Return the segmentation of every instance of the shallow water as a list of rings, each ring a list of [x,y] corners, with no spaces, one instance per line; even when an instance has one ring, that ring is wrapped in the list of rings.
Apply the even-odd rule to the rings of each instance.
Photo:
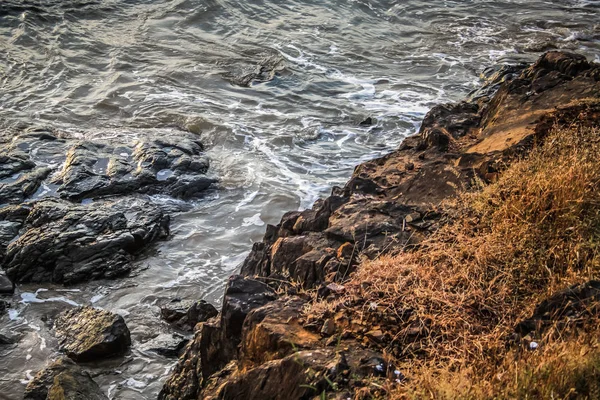
[[[71,136],[91,139],[134,138],[145,134],[167,135],[179,129],[199,134],[207,147],[212,173],[221,183],[202,198],[183,205],[177,200],[156,196],[155,202],[189,210],[173,216],[171,238],[150,249],[137,264],[137,272],[129,278],[67,288],[35,285],[20,286],[9,315],[0,322],[0,326],[24,335],[17,347],[0,348],[0,399],[21,399],[25,383],[57,350],[47,323],[56,313],[75,304],[91,304],[123,314],[132,332],[133,352],[124,358],[89,367],[107,394],[116,399],[154,399],[174,360],[138,350],[139,344],[169,328],[159,320],[157,303],[167,298],[204,298],[218,305],[226,278],[235,271],[254,241],[261,239],[266,223],[277,223],[284,211],[310,206],[317,198],[327,195],[333,185],[344,184],[358,162],[386,153],[416,131],[425,112],[436,103],[459,100],[478,85],[480,71],[492,64],[534,60],[543,51],[555,48],[576,50],[600,62],[600,1],[522,1],[513,0],[479,1],[277,0],[249,1],[217,0],[1,0],[0,9],[0,126],[4,139],[29,126],[44,126]],[[232,78],[255,70],[263,60],[276,60],[277,72],[273,80],[242,87],[231,83]],[[35,196],[53,195],[55,187],[42,187]],[[378,121],[372,126],[359,125],[368,116]]]

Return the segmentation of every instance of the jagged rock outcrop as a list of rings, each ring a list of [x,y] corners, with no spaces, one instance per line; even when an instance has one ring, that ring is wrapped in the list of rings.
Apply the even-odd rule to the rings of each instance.
[[[117,141],[106,142],[96,141],[82,141],[59,137],[54,133],[41,130],[31,130],[15,136],[11,141],[0,148],[0,161],[5,161],[0,170],[0,203],[14,204],[52,194],[71,200],[133,194],[162,194],[184,198],[194,197],[214,183],[215,179],[206,176],[209,164],[202,145],[194,135],[181,133],[159,138],[151,136],[141,137],[135,142]],[[42,191],[41,186],[47,187]]]
[[[461,191],[479,187],[481,182],[495,182],[507,161],[529,150],[536,139],[541,141],[553,126],[576,121],[583,125],[600,126],[600,66],[573,54],[550,51],[529,67],[517,66],[498,69],[484,88],[471,94],[470,101],[436,106],[426,116],[418,135],[405,140],[400,148],[383,157],[359,165],[344,188],[334,188],[330,197],[319,201],[309,210],[286,213],[278,226],[269,225],[262,242],[256,243],[242,266],[241,277],[233,277],[228,287],[220,317],[198,325],[196,333],[161,392],[160,399],[291,399],[314,398],[325,391],[351,395],[361,388],[360,376],[383,375],[400,380],[401,372],[390,369],[381,355],[383,344],[393,338],[407,338],[406,352],[411,352],[410,340],[417,340],[427,326],[398,326],[398,319],[386,321],[385,326],[368,327],[366,321],[351,321],[341,313],[326,321],[315,321],[301,312],[308,299],[296,296],[276,297],[273,292],[265,296],[262,283],[256,290],[262,299],[254,307],[244,306],[245,312],[231,313],[233,282],[248,282],[250,277],[284,288],[293,280],[305,288],[318,288],[318,299],[343,293],[342,285],[361,257],[373,258],[383,254],[410,250],[446,221],[436,211],[438,203],[455,196]],[[348,359],[349,354],[370,354],[361,357],[359,372]],[[338,371],[352,371],[345,375],[356,377],[355,382],[339,379]],[[365,313],[378,312],[376,305],[366,305]],[[597,289],[591,282],[581,295]],[[550,312],[545,305],[538,311],[544,315]],[[252,296],[251,292],[244,292],[244,299]],[[581,313],[581,307],[569,308]]]
[[[72,309],[61,313],[55,321],[54,326],[55,334],[59,341],[59,350],[63,351],[68,357],[76,361],[93,361],[110,357],[122,355],[128,350],[131,343],[130,333],[122,316],[106,311],[86,306]]]
[[[108,400],[108,397],[104,394],[96,383],[88,373],[84,371],[67,358],[62,358],[49,364],[44,370],[40,371],[26,387],[24,396],[24,400]]]
[[[58,192],[61,197],[77,200],[85,198],[109,195],[119,195],[131,193],[166,194],[176,197],[189,198],[197,195],[216,181],[205,176],[208,166],[208,160],[203,153],[203,147],[199,141],[176,136],[172,137],[139,141],[135,147],[121,146],[87,142],[73,144],[67,151],[65,165],[58,175],[53,179],[53,183],[59,185]]]
[[[234,276],[229,280],[225,293],[220,316],[198,325],[194,337],[187,346],[178,363],[160,394],[159,398],[173,400],[177,399],[181,400],[197,398],[205,380],[224,367],[232,360],[237,359],[243,324],[249,312],[272,301],[276,298],[275,292],[265,284],[255,280]]]
[[[0,220],[4,219],[5,226],[11,227],[13,236],[7,234],[0,237],[2,248],[6,249],[2,254],[2,266],[9,278],[15,282],[52,282],[70,284],[91,279],[112,278],[122,275],[130,271],[131,267],[130,263],[137,254],[149,244],[168,235],[169,217],[155,205],[143,199],[129,198],[116,201],[100,201],[87,205],[75,205],[67,201],[54,198],[50,198],[39,201],[0,209]]]
[[[45,129],[30,129],[10,137],[0,144],[0,256],[0,263],[10,279],[16,283],[31,282],[50,282],[70,284],[92,279],[112,278],[128,273],[131,269],[131,261],[150,244],[169,235],[169,215],[141,195],[162,194],[182,198],[195,197],[216,181],[207,176],[208,160],[196,135],[180,132],[167,137],[141,136],[135,141],[116,139],[109,142],[77,140]]]
[[[600,107],[600,67],[575,54],[550,51],[525,70],[522,66],[500,69],[472,101],[435,106],[425,117],[418,135],[406,139],[399,149],[385,156],[359,165],[344,188],[335,188],[328,199],[316,202],[311,210],[287,213],[277,226],[269,226],[262,242],[256,243],[243,265],[241,273],[247,276],[273,277],[279,279],[298,281],[307,287],[345,278],[352,269],[359,254],[372,258],[381,254],[418,243],[437,223],[436,204],[455,195],[459,190],[468,189],[480,179],[489,182],[496,178],[502,161],[527,149],[535,138],[540,138],[556,123],[578,119],[583,123],[597,123]]]

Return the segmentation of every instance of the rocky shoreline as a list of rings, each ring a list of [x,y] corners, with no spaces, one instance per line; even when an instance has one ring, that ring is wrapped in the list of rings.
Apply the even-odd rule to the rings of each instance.
[[[395,367],[394,360],[405,356],[419,330],[392,320],[371,324],[367,316],[361,320],[339,311],[326,319],[314,317],[304,311],[314,301],[333,301],[345,294],[344,284],[362,261],[412,250],[452,217],[438,209],[442,202],[495,181],[510,162],[527,151],[557,125],[579,124],[597,126],[600,119],[600,66],[576,54],[549,51],[534,64],[490,69],[485,85],[462,103],[438,105],[426,115],[418,135],[406,139],[400,148],[383,157],[359,165],[344,188],[334,188],[331,195],[306,211],[286,213],[277,226],[268,225],[263,241],[254,245],[239,273],[228,280],[220,313],[201,303],[164,307],[163,316],[179,328],[195,330],[159,396],[161,400],[212,399],[313,399],[326,392],[327,398],[348,398],[364,392],[373,397],[384,391],[369,386],[374,377],[392,385],[402,381],[405,375]],[[130,272],[130,261],[151,243],[168,235],[168,213],[147,203],[140,195],[162,193],[177,197],[195,196],[215,181],[205,175],[208,166],[200,144],[188,138],[142,141],[135,147],[70,142],[47,133],[34,132],[15,138],[2,155],[0,200],[11,205],[0,210],[0,248],[3,268],[13,282],[52,282],[69,284],[88,279],[113,278]],[[84,329],[55,330],[67,356],[79,362],[90,354],[118,354],[128,350],[128,333],[116,316],[85,309],[67,311],[58,318],[61,328],[73,324]],[[106,398],[85,370],[63,357],[38,374],[25,391],[27,399]],[[46,184],[61,197],[26,201]],[[23,153],[42,140],[51,144],[35,153],[43,158],[32,160]],[[52,154],[65,154],[63,168],[60,162],[46,159]],[[399,335],[407,339],[389,344]],[[175,339],[175,355],[182,341]]]
[[[350,398],[364,389],[369,377],[379,376],[392,382],[401,381],[403,374],[393,367],[393,358],[404,355],[415,327],[398,325],[396,321],[387,321],[386,326],[373,326],[368,320],[357,321],[340,312],[325,320],[312,318],[303,312],[307,304],[318,299],[333,300],[344,293],[344,282],[362,260],[411,250],[449,218],[438,212],[437,205],[462,191],[476,190],[482,182],[494,182],[513,158],[524,154],[556,125],[575,124],[597,126],[600,119],[600,67],[575,54],[548,52],[532,66],[503,67],[492,71],[486,84],[465,102],[435,106],[426,116],[418,135],[407,139],[399,149],[386,156],[359,165],[344,188],[334,188],[330,197],[316,203],[311,210],[286,213],[278,226],[269,226],[262,242],[256,244],[242,266],[240,275],[229,279],[220,315],[196,326],[194,339],[190,342],[160,394],[159,399],[259,399],[318,398],[321,393],[328,393],[327,398]],[[408,341],[388,346],[392,338],[402,336]]]

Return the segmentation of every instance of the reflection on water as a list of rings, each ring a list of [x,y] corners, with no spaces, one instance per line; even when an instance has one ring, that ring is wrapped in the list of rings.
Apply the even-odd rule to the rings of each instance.
[[[203,298],[218,303],[225,278],[234,272],[255,240],[260,240],[266,223],[276,223],[284,211],[305,207],[347,179],[356,163],[387,152],[416,130],[423,115],[433,104],[460,99],[477,85],[480,70],[495,62],[532,61],[540,52],[555,48],[576,50],[600,61],[599,1],[549,1],[488,0],[484,1],[296,0],[231,1],[227,0],[4,0],[0,3],[0,122],[2,142],[28,126],[46,126],[73,138],[104,139],[168,134],[179,129],[199,134],[207,146],[212,172],[221,183],[202,198],[188,203],[155,195],[154,200],[169,209],[187,209],[173,217],[171,238],[152,249],[138,264],[136,275],[119,281],[98,282],[75,288],[24,286],[15,297],[10,313],[1,321],[5,328],[23,336],[16,347],[0,348],[0,391],[10,399],[20,399],[25,382],[55,353],[56,345],[49,331],[54,314],[74,304],[91,304],[123,314],[133,333],[133,356],[93,366],[98,381],[111,397],[121,399],[153,399],[173,361],[138,349],[140,344],[167,328],[158,318],[158,305],[164,298]],[[44,184],[34,196],[52,195],[57,188]],[[159,171],[158,179],[169,179],[170,170]],[[102,172],[107,166],[101,162],[93,167]],[[371,116],[373,124],[360,124]],[[12,175],[1,182],[19,179]]]

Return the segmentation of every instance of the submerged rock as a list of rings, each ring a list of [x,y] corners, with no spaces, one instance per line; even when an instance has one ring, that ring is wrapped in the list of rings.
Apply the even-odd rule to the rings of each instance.
[[[161,307],[161,315],[164,320],[183,330],[187,330],[191,331],[198,323],[203,322],[218,315],[218,310],[211,304],[203,300],[197,301],[173,301]]]
[[[226,71],[222,75],[225,79],[233,84],[244,87],[250,87],[254,83],[267,82],[273,80],[277,74],[283,70],[285,66],[283,57],[277,52],[266,49],[261,49],[257,51],[250,50],[243,53],[239,59],[229,60],[222,65]]]
[[[53,362],[37,374],[31,382],[27,385],[24,395],[24,400],[108,400],[108,398],[88,373],[84,371],[67,358],[62,358]]]
[[[5,211],[5,218],[14,223],[22,223],[22,232],[20,236],[11,239],[10,243],[2,242],[7,251],[1,264],[10,279],[16,282],[51,282],[71,284],[92,279],[113,278],[129,272],[133,258],[149,244],[168,235],[169,218],[156,206],[146,200],[131,198],[101,201],[86,205],[75,205],[66,201],[53,198],[49,198],[41,201],[25,205]]]
[[[69,310],[60,314],[54,324],[55,334],[59,341],[59,349],[64,352],[70,358],[76,361],[92,361],[124,354],[131,344],[130,333],[122,317],[107,311],[96,309],[86,306]]]
[[[142,344],[139,349],[143,351],[155,352],[166,357],[178,357],[180,353],[188,342],[188,339],[178,334],[161,334],[156,337]]]

